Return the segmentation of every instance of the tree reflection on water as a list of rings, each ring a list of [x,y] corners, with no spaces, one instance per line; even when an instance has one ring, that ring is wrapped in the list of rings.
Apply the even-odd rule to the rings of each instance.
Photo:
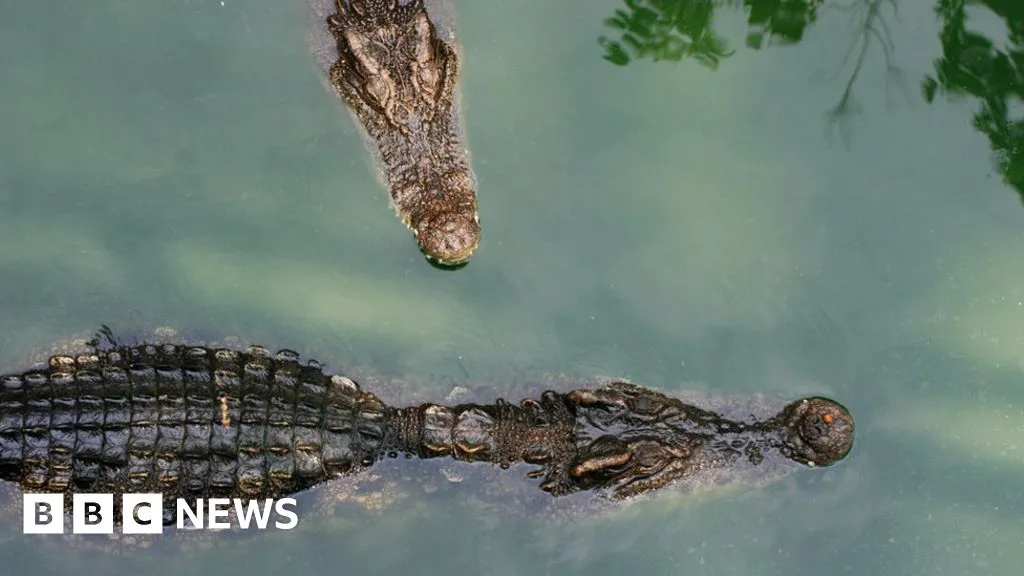
[[[854,65],[838,103],[829,110],[828,117],[837,125],[859,111],[853,90],[871,46],[880,46],[890,78],[901,75],[895,64],[892,32],[886,21],[886,14],[898,15],[898,0],[856,0],[846,3],[817,0],[623,0],[625,6],[604,22],[615,34],[598,38],[605,59],[621,67],[637,60],[678,61],[689,58],[713,70],[735,52],[713,27],[716,9],[742,10],[747,16],[746,48],[757,49],[800,42],[827,10],[843,13],[856,23],[858,33],[843,66],[852,58]],[[934,64],[934,72],[921,81],[921,93],[926,102],[934,102],[937,96],[977,98],[979,105],[973,117],[973,126],[988,137],[1000,175],[1024,198],[1024,0],[936,0],[934,11],[942,23],[939,38],[943,52]],[[1007,32],[1005,42],[999,42],[968,28],[968,12],[976,15],[985,12],[1002,20]]]

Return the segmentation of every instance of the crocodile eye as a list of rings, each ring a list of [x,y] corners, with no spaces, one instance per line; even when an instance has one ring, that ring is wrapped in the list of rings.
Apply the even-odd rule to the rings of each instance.
[[[419,85],[424,88],[426,92],[432,96],[436,94],[439,83],[439,74],[437,68],[430,64],[418,68],[417,73],[417,77]]]
[[[390,95],[390,88],[387,81],[378,76],[370,76],[366,83],[366,94],[372,99],[372,103],[382,108],[386,108]]]
[[[344,38],[353,58],[354,67],[362,80],[362,91],[371,104],[382,108],[386,107],[391,95],[392,90],[391,81],[386,70],[380,63],[387,57],[387,52],[380,44],[373,41],[364,35],[353,30],[345,31]]]
[[[659,450],[657,446],[644,443],[633,448],[633,458],[641,473],[648,474],[664,468],[666,461],[665,455]]]
[[[638,396],[630,399],[629,404],[633,411],[640,414],[651,415],[656,415],[662,410],[663,406],[655,399],[648,396]]]

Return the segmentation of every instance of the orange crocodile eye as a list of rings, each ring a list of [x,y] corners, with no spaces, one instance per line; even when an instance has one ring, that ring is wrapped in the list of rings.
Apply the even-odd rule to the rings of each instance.
[[[822,420],[827,424],[831,424],[833,420],[833,415],[827,413],[822,416]]]

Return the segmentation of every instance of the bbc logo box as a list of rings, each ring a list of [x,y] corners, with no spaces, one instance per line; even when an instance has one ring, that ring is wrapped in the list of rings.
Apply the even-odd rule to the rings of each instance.
[[[74,494],[72,502],[72,532],[76,534],[113,534],[115,525],[114,494]],[[23,497],[23,525],[25,534],[64,534],[64,494],[25,493]],[[163,530],[162,494],[131,493],[122,495],[121,532],[127,534],[161,534]]]

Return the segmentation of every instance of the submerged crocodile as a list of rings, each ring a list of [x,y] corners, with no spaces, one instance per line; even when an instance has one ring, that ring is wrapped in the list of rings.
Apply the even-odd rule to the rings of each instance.
[[[315,19],[310,36],[311,47],[329,83],[356,117],[383,173],[393,206],[404,223],[411,229],[422,251],[432,260],[445,266],[466,263],[479,244],[480,229],[475,190],[476,184],[463,131],[457,89],[460,60],[448,9],[446,17],[440,3],[447,0],[427,0],[435,14],[429,14],[423,0],[407,0],[403,5],[396,0],[310,0]]]
[[[355,475],[390,457],[447,458],[508,466],[521,462],[534,466],[527,475],[538,480],[539,488],[556,497],[589,490],[614,501],[657,490],[675,482],[772,466],[829,466],[844,458],[854,442],[854,421],[846,409],[830,400],[815,396],[791,402],[773,416],[757,421],[736,420],[628,382],[543,394],[515,405],[499,399],[492,404],[389,406],[345,376],[330,374],[287,349],[274,354],[257,345],[241,350],[168,343],[92,346],[87,354],[51,356],[46,365],[0,378],[0,480],[16,483],[25,491],[64,493],[67,507],[73,493],[157,492],[172,498],[238,497],[244,500],[285,497],[338,477]]]

